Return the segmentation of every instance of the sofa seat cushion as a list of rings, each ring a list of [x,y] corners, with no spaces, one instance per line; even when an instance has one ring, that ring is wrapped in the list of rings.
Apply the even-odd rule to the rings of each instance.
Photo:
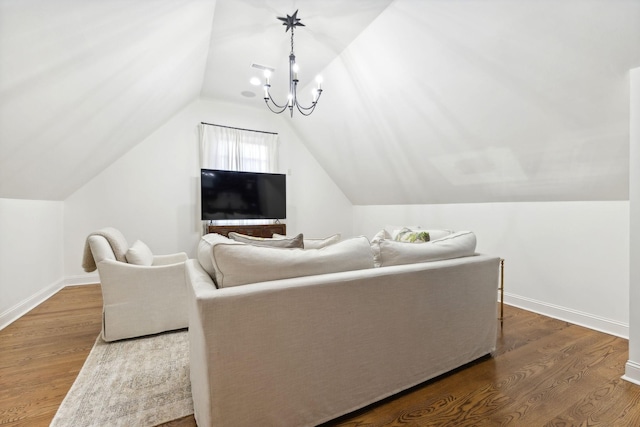
[[[399,265],[456,258],[474,255],[476,246],[476,237],[474,233],[470,231],[460,231],[448,235],[442,238],[423,243],[408,243],[385,239],[376,240],[373,244],[377,257],[377,261],[381,267],[393,265]]]
[[[251,244],[258,246],[267,246],[283,248],[304,248],[303,234],[299,234],[293,237],[277,238],[265,238],[246,235],[235,232],[229,232],[229,238],[239,242]]]
[[[373,255],[369,241],[366,237],[362,236],[345,240],[320,249],[294,249],[254,246],[255,245],[219,243],[212,246],[213,260],[213,267],[216,273],[214,279],[219,288],[297,277],[373,268]]]

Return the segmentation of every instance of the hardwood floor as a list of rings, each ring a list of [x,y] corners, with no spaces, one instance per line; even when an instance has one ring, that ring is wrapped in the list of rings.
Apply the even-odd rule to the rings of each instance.
[[[621,380],[628,354],[627,341],[622,339],[511,307],[505,305],[505,323],[498,337],[497,350],[493,355],[388,399],[328,423],[322,427],[500,426],[640,426],[640,387]],[[100,331],[101,295],[99,285],[66,288],[0,332],[0,426],[48,426],[56,411],[82,366]],[[162,425],[167,426],[195,426],[193,415]]]
[[[19,426],[48,426],[82,366],[92,347],[101,329],[102,296],[99,285],[66,287],[21,318],[0,331],[0,425]]]

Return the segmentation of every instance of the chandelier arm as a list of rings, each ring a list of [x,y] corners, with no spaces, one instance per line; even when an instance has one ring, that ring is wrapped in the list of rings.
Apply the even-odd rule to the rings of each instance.
[[[306,111],[309,110],[313,111],[314,110],[321,95],[322,91],[323,90],[318,90],[318,96],[317,96],[315,101],[308,107],[303,106],[300,104],[296,102],[296,104],[299,111],[301,109]]]
[[[264,98],[268,105],[268,101],[272,101],[271,102],[276,108],[281,109],[285,109],[289,106],[288,103],[284,104],[285,105],[280,105],[277,103],[275,101],[272,97],[270,93],[268,98]]]
[[[286,110],[286,107],[280,110],[274,110],[267,102],[267,108],[268,106],[269,110],[273,112],[273,113],[280,114]]]
[[[301,114],[305,116],[310,116],[308,115],[312,114],[315,109],[316,105],[315,104],[311,107],[307,108],[302,107],[298,104],[296,104],[296,106],[298,110]]]
[[[273,112],[277,114],[280,114],[286,110],[288,106],[287,105],[283,106],[281,106],[274,102],[272,98],[270,97],[268,98],[264,98],[266,104],[269,109]],[[272,107],[269,102],[270,99],[272,103],[277,109],[272,108]]]

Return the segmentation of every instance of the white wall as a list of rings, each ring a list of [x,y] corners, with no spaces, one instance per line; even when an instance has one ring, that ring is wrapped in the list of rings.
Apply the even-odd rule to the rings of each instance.
[[[56,292],[63,286],[63,202],[7,199],[0,199],[0,329]]]
[[[65,245],[64,271],[68,281],[77,283],[95,280],[95,275],[86,275],[81,268],[83,246],[87,235],[98,228],[112,226],[120,229],[131,244],[137,239],[145,241],[155,253],[169,253],[183,251],[193,258],[201,230],[199,215],[199,194],[198,123],[203,122],[276,132],[280,135],[280,172],[288,172],[287,217],[288,233],[304,232],[308,236],[324,236],[332,232],[351,233],[351,204],[306,149],[288,124],[290,117],[275,115],[267,110],[250,109],[234,105],[202,100],[190,104],[155,132],[89,182],[65,201],[64,227]]]
[[[630,308],[629,359],[626,365],[624,378],[640,385],[640,263],[636,261],[640,260],[640,68],[636,68],[630,71],[631,84],[630,99],[631,106],[630,127],[630,283],[629,302]]]
[[[354,206],[354,232],[370,237],[386,225],[417,225],[429,228],[443,228],[475,231],[478,241],[477,251],[505,258],[505,286],[506,302],[527,309],[621,336],[628,336],[629,312],[628,302],[629,294],[629,202],[576,202],[506,203],[427,205]]]

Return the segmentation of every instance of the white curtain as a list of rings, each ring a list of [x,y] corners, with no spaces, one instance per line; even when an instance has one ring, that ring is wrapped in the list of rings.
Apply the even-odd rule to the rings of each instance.
[[[214,169],[235,170],[253,172],[277,172],[277,159],[278,135],[269,133],[242,130],[226,127],[200,124],[200,154],[201,168],[208,169]]]
[[[213,169],[234,170],[252,172],[277,172],[278,144],[278,135],[264,132],[249,131],[219,126],[200,124],[200,163],[202,169]],[[235,224],[266,224],[272,222],[268,220],[217,220],[218,225]]]

